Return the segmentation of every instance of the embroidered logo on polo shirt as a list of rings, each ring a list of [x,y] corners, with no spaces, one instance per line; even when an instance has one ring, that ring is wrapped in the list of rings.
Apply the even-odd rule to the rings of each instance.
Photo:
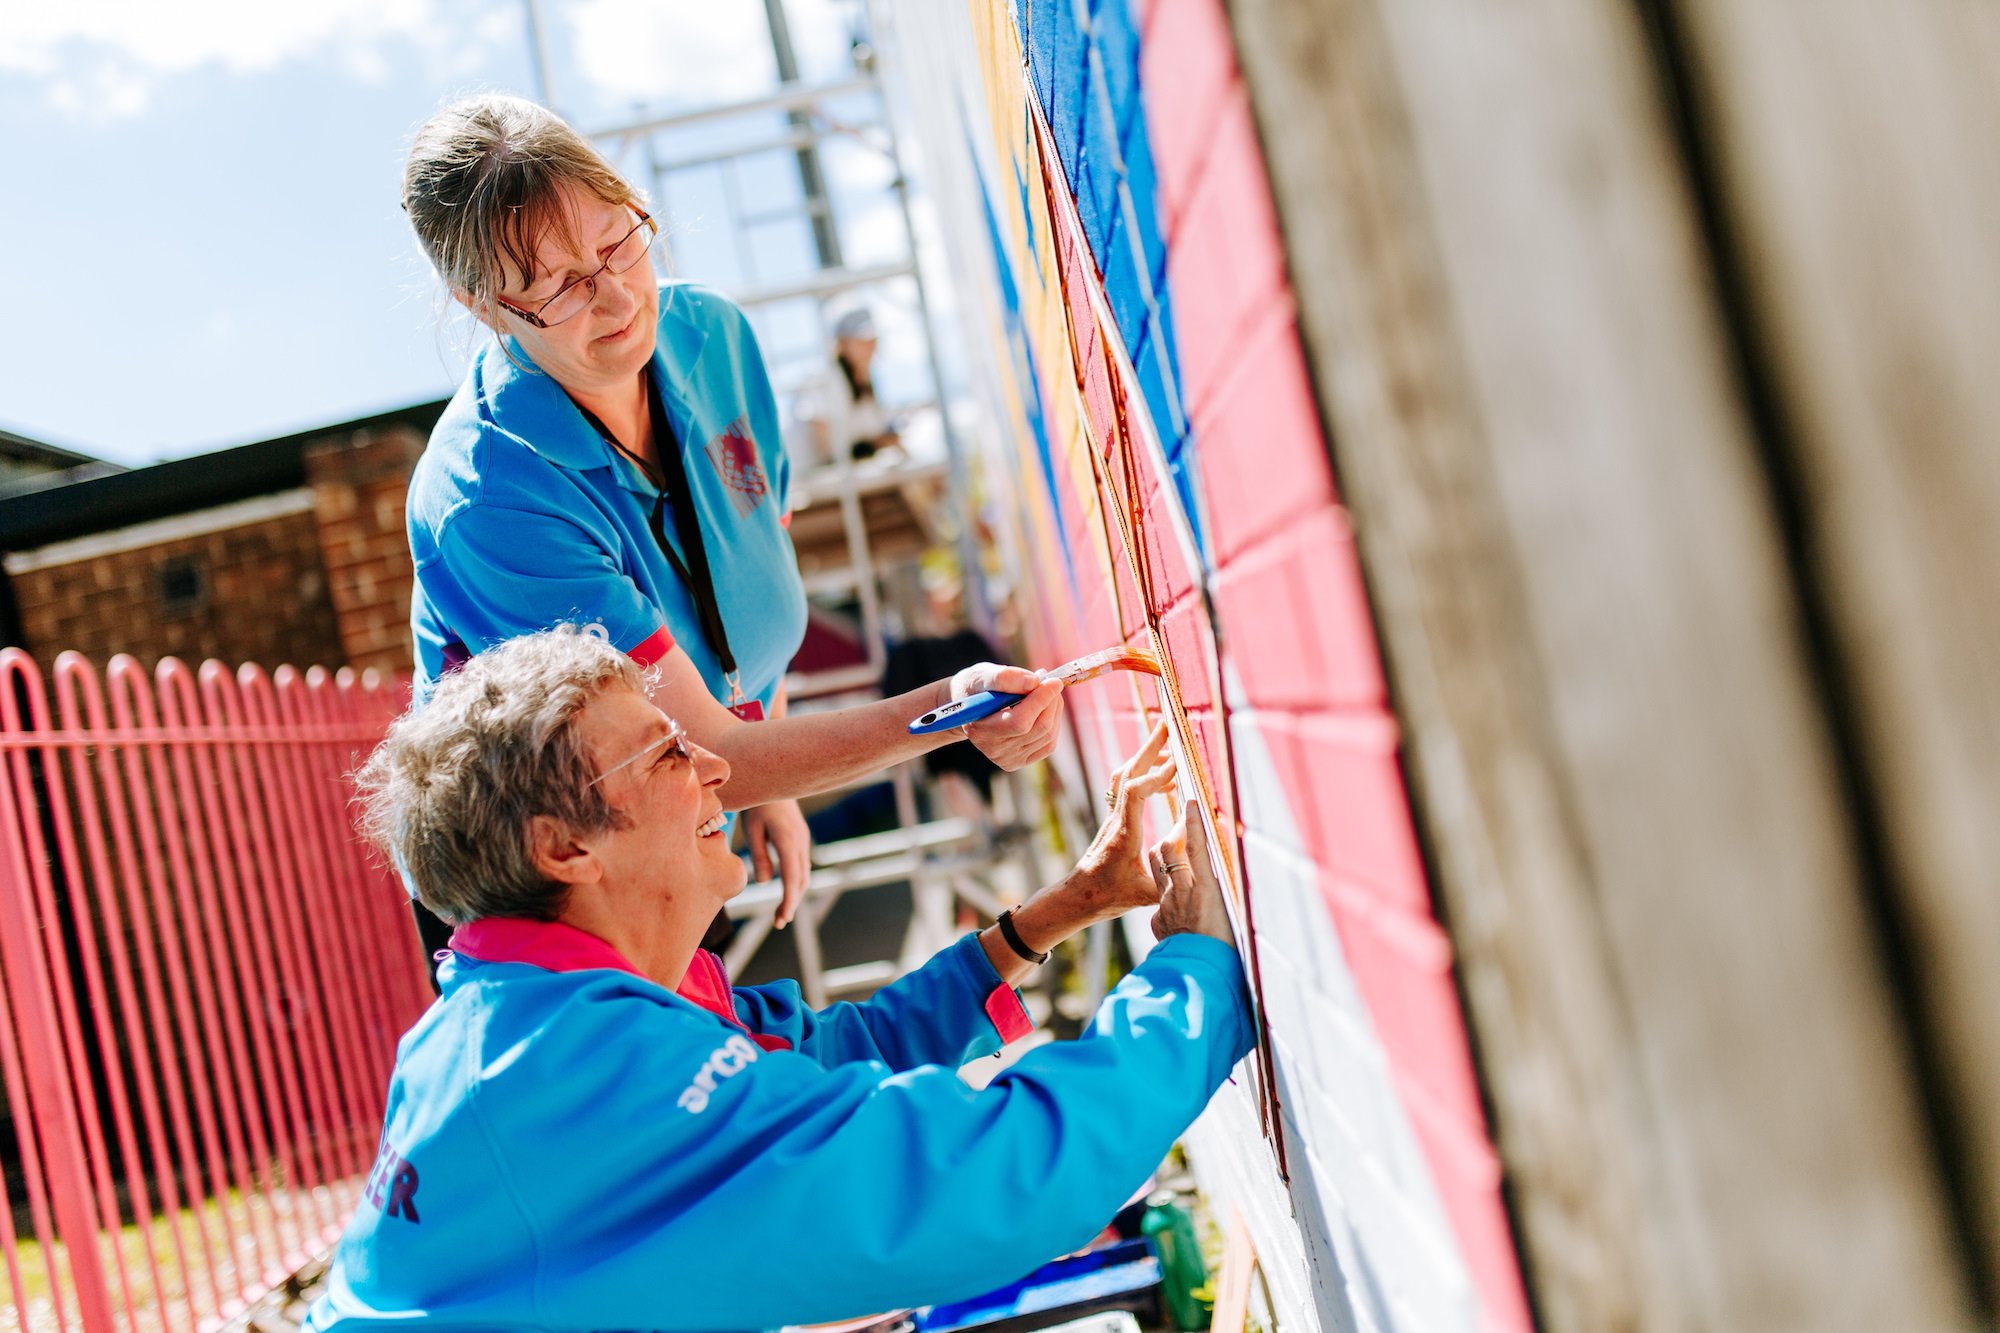
[[[708,441],[705,451],[721,480],[730,491],[732,503],[740,517],[747,517],[771,493],[768,481],[745,417],[738,417],[725,432]]]

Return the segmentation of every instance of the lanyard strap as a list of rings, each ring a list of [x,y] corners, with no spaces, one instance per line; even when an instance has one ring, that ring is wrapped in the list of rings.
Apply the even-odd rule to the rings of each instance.
[[[734,692],[740,694],[737,665],[730,647],[715,589],[698,512],[695,507],[684,458],[666,411],[657,379],[649,368],[645,374],[656,455],[662,460],[663,481],[657,482],[641,458],[621,444],[595,415],[578,403],[578,410],[616,451],[633,462],[657,491],[649,516],[649,527],[663,554],[690,594],[703,632]],[[688,554],[685,562],[666,534],[664,517],[667,504],[673,504],[675,527]]]

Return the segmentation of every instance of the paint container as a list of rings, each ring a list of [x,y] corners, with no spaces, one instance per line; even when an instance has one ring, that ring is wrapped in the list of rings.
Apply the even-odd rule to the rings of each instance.
[[[1186,1333],[1210,1328],[1210,1304],[1195,1293],[1207,1285],[1207,1272],[1190,1213],[1181,1206],[1172,1192],[1162,1190],[1149,1197],[1140,1225],[1142,1234],[1152,1242],[1160,1261],[1163,1302],[1174,1326]]]

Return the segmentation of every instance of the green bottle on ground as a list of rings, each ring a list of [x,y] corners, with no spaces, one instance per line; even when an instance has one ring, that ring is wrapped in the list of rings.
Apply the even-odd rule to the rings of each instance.
[[[1183,1333],[1198,1333],[1210,1326],[1211,1308],[1196,1292],[1207,1283],[1207,1271],[1195,1233],[1192,1217],[1169,1190],[1150,1195],[1140,1225],[1141,1233],[1150,1238],[1159,1255],[1164,1300],[1171,1323]]]

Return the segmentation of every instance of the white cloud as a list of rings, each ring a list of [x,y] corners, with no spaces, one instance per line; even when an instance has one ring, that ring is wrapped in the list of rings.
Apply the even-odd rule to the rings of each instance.
[[[612,102],[670,103],[679,106],[747,99],[769,90],[775,83],[775,64],[762,6],[741,0],[664,3],[659,0],[580,0],[563,8],[573,40],[572,55],[593,95]]]
[[[857,0],[788,0],[786,10],[794,47],[803,78],[809,82],[832,82],[854,77],[850,51],[853,35],[861,19]]]
[[[309,4],[265,0],[92,0],[88,3],[0,3],[0,69],[40,80],[53,107],[79,119],[115,119],[139,114],[165,81],[210,68],[240,74],[263,72],[303,58],[328,61],[359,80],[379,82],[388,68],[381,48],[389,42],[409,42],[434,61],[462,68],[469,48],[489,47],[503,32],[518,41],[519,15],[496,12],[491,0],[312,0]]]

